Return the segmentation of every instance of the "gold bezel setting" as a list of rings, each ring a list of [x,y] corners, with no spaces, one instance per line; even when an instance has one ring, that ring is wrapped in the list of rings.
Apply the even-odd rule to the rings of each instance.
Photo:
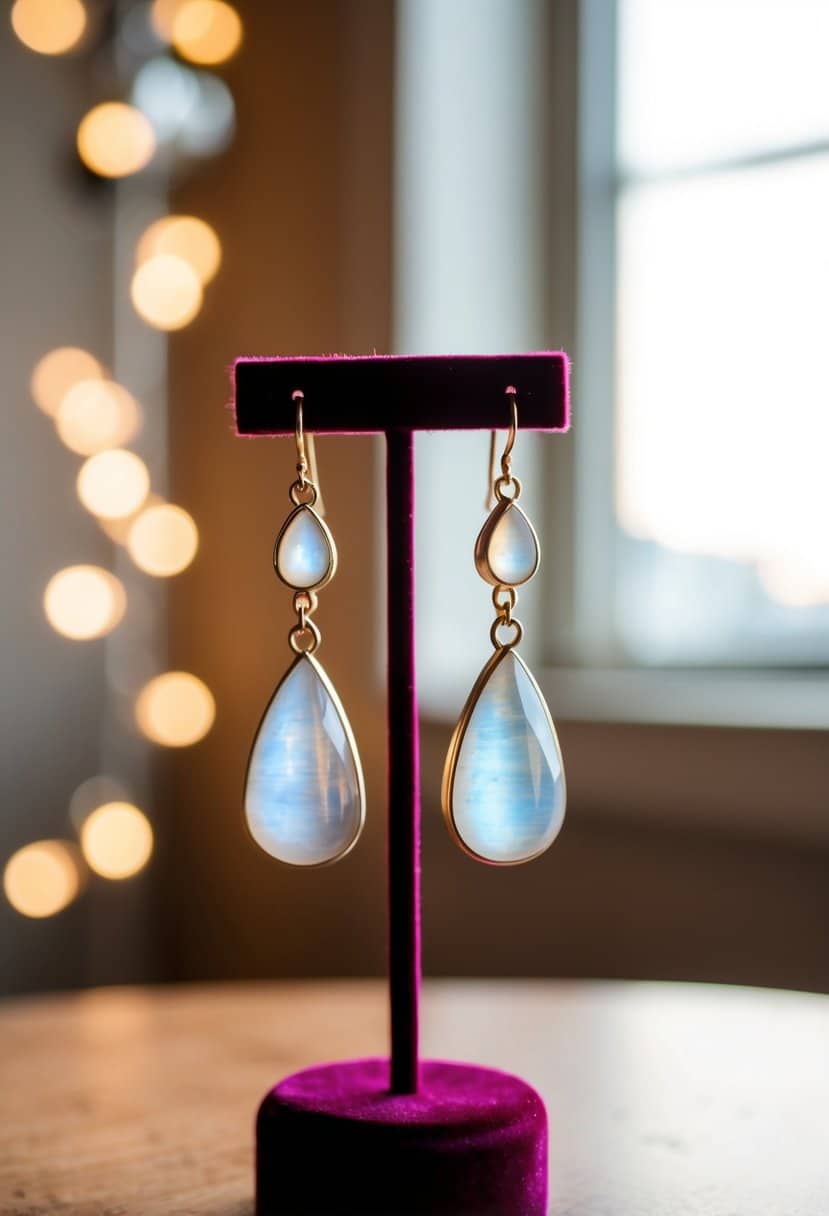
[[[316,592],[328,584],[333,578],[337,568],[337,551],[335,542],[332,534],[326,523],[310,503],[299,503],[289,514],[283,523],[274,543],[273,552],[273,565],[275,573],[282,583],[297,592]],[[328,547],[329,557],[329,564],[323,577],[318,581],[309,586],[299,586],[286,580],[280,572],[278,562],[278,554],[280,545],[285,535],[292,524],[303,510],[309,512],[320,529]]]
[[[496,650],[482,669],[466,701],[451,738],[444,768],[441,790],[441,802],[444,819],[451,835],[462,851],[475,860],[491,866],[510,867],[531,861],[544,854],[553,842],[546,844],[534,853],[511,861],[496,860],[479,854],[466,843],[455,823],[453,802],[455,774],[464,738],[476,706],[490,678],[499,664],[505,660],[508,654],[513,654],[516,661],[521,665],[540,701],[560,757],[561,750],[551,713],[537,681],[519,653],[511,646],[505,646]],[[562,761],[561,776],[563,804],[562,818],[566,811],[566,780]]]
[[[243,813],[247,834],[256,846],[277,862],[295,869],[308,870],[321,869],[333,864],[349,854],[355,846],[364,828],[366,812],[365,784],[360,755],[350,722],[335,688],[322,665],[308,651],[299,654],[284,673],[269,699],[256,729],[246,765],[243,792]],[[291,862],[275,856],[257,840],[251,829],[247,809],[247,789],[253,755],[263,726],[272,705],[290,676],[301,662],[310,663],[330,698],[341,724],[354,761],[359,801],[359,819],[353,836],[345,847],[335,855],[320,862],[302,863]]]

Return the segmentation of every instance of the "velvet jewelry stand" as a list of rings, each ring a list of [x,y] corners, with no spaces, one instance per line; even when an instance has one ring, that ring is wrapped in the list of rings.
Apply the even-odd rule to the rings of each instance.
[[[564,353],[542,353],[515,356],[242,358],[234,366],[236,423],[240,436],[294,435],[295,424],[294,390],[303,391],[305,430],[325,434],[383,433],[387,444],[388,658],[388,736],[389,782],[388,830],[391,1057],[324,1064],[286,1078],[264,1097],[257,1119],[256,1216],[405,1216],[544,1216],[547,1209],[547,1118],[541,1098],[525,1081],[505,1073],[468,1064],[418,1059],[418,1007],[420,976],[419,757],[414,641],[414,432],[418,430],[505,429],[508,423],[507,387],[516,387],[520,430],[561,431],[568,427],[568,363]]]

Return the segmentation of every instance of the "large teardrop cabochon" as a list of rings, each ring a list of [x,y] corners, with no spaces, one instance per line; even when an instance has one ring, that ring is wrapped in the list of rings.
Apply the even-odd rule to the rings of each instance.
[[[289,514],[277,537],[274,548],[274,567],[279,578],[292,589],[300,591],[318,590],[332,578],[336,568],[336,547],[330,531],[322,519],[310,505],[302,504]]]
[[[527,862],[547,850],[562,828],[566,804],[566,788],[561,752],[549,710],[533,675],[513,648],[504,648],[496,652],[483,669],[471,693],[452,738],[443,777],[442,804],[448,826],[462,848],[476,858],[498,866]]]
[[[365,796],[362,769],[348,719],[336,693],[322,666],[309,654],[301,654],[290,667],[267,706],[254,741],[247,769],[244,801],[246,822],[253,838],[262,849],[276,859],[297,866],[320,866],[341,857],[353,847],[362,829],[365,813]]]
[[[485,522],[477,538],[475,548],[475,565],[481,577],[491,584],[515,587],[527,582],[536,573],[540,558],[538,541],[534,530],[526,515],[514,501],[505,498],[497,504]]]

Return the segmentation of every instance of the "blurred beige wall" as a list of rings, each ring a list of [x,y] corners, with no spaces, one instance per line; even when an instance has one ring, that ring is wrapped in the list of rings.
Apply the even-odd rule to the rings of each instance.
[[[360,847],[339,865],[310,875],[280,866],[254,847],[242,825],[241,796],[247,753],[262,710],[289,662],[290,595],[274,576],[271,560],[273,541],[290,506],[286,492],[295,474],[293,441],[236,439],[226,403],[230,397],[228,366],[237,355],[385,350],[389,349],[392,11],[382,0],[309,5],[248,5],[244,51],[227,73],[238,107],[238,135],[232,151],[177,194],[175,207],[205,216],[222,236],[225,262],[198,322],[172,342],[171,457],[174,496],[197,518],[202,540],[198,560],[172,591],[171,641],[174,664],[202,675],[216,694],[218,711],[214,730],[193,753],[168,758],[173,787],[166,846],[168,968],[175,975],[380,971],[385,957],[383,649],[385,642],[377,575],[382,529],[377,443],[370,438],[324,439],[317,444],[327,517],[341,555],[336,579],[320,596],[321,659],[341,695],[358,739],[367,778],[368,822]]]

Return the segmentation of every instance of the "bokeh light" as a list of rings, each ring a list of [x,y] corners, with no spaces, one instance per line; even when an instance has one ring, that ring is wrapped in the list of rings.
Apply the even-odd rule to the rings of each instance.
[[[120,581],[108,571],[92,565],[78,565],[61,569],[50,580],[44,592],[44,609],[48,621],[58,633],[75,640],[91,639],[107,634],[121,621],[126,608],[126,594]]]
[[[197,677],[187,672],[175,671],[157,676],[146,684],[139,695],[136,705],[136,719],[141,730],[152,741],[168,747],[190,746],[204,737],[212,726],[215,716],[215,701],[208,687]]]
[[[79,835],[84,822],[92,811],[108,802],[130,802],[130,794],[124,783],[119,779],[106,775],[98,774],[83,781],[75,790],[70,798],[68,812],[71,823]]]
[[[202,290],[199,278],[192,266],[182,258],[171,254],[160,254],[150,258],[136,269],[131,283],[131,296],[134,307],[141,318],[153,327],[167,331],[183,328],[198,314],[202,301]]]
[[[11,23],[15,33],[22,43],[35,52],[47,55],[59,55],[72,50],[81,41],[87,25],[87,12],[81,0],[16,0],[11,9]]]
[[[134,106],[121,102],[106,102],[95,106],[82,120],[77,131],[77,147],[81,159],[88,168],[101,177],[120,178],[139,171],[147,165],[155,152],[156,140],[152,125],[146,116]]]
[[[196,73],[190,68],[165,56],[156,56],[143,64],[137,73],[132,86],[132,101],[150,120],[159,141],[166,142],[178,135],[199,103],[200,92]]]
[[[151,491],[138,510],[131,514],[121,518],[108,519],[101,516],[97,517],[99,525],[104,533],[115,543],[121,546],[126,546],[131,528],[141,511],[145,510],[151,506],[156,506],[164,503],[164,499]]]
[[[60,912],[74,899],[80,889],[80,874],[73,850],[68,844],[58,840],[41,840],[27,845],[15,852],[6,864],[3,876],[3,889],[10,904],[22,915],[32,918],[45,918]]]
[[[168,43],[172,40],[173,32],[173,23],[177,12],[186,0],[153,0],[150,11],[150,18],[152,26],[160,40]]]
[[[97,359],[84,349],[73,347],[61,347],[50,351],[39,360],[32,373],[30,388],[34,401],[48,415],[54,417],[66,393],[79,382],[103,377],[103,369]]]
[[[148,819],[137,807],[127,802],[113,801],[97,807],[86,819],[81,829],[81,847],[87,863],[93,871],[103,877],[114,880],[126,879],[139,872],[146,864],[152,854],[153,844],[153,831]]]
[[[139,430],[142,419],[140,408],[130,393],[115,381],[87,379],[76,382],[61,399],[55,418],[56,429],[62,441],[74,452],[86,456],[108,448],[120,447],[131,441]]]
[[[217,155],[229,145],[235,130],[235,106],[232,94],[225,82],[212,72],[200,71],[195,73],[199,96],[198,104],[189,112],[177,137],[177,143],[183,152],[198,157],[208,157]]]
[[[93,515],[108,519],[118,519],[133,515],[146,500],[150,485],[149,473],[143,460],[134,453],[121,449],[110,449],[98,453],[88,458],[80,469],[77,480],[77,490],[80,501]]]
[[[223,0],[184,0],[174,11],[172,17],[172,43],[180,55],[191,62],[203,65],[214,65],[226,61],[236,53],[242,41],[242,22],[236,10]]]
[[[194,521],[187,511],[172,504],[163,503],[146,508],[137,516],[130,529],[127,539],[127,549],[133,561],[144,572],[157,577],[168,577],[178,574],[191,563],[198,549],[198,531]]]
[[[157,220],[147,228],[140,238],[136,251],[136,260],[139,265],[159,254],[171,254],[181,258],[192,266],[203,286],[210,282],[217,272],[221,262],[221,244],[215,231],[205,220],[192,216],[168,216]]]

